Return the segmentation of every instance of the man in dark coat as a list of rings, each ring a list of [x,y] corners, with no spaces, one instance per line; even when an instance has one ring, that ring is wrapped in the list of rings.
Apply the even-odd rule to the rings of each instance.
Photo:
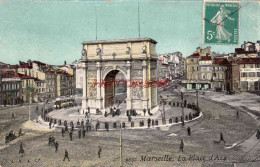
[[[99,159],[101,156],[101,152],[102,150],[100,145],[98,148],[98,155]]]
[[[71,131],[69,132],[70,140],[72,141],[73,132]]]
[[[222,140],[224,143],[225,144],[226,143],[223,137],[223,135],[221,131],[220,133],[220,137],[219,144]]]
[[[24,152],[23,146],[21,141],[20,145],[19,154],[23,154]]]
[[[191,129],[188,125],[187,132],[189,137],[191,134]]]
[[[79,129],[78,134],[79,140],[81,137],[81,129]]]
[[[15,120],[15,116],[13,112],[12,115],[12,120]]]
[[[85,138],[86,130],[84,128],[82,134],[83,132],[83,138]]]
[[[50,146],[50,145],[52,141],[52,137],[50,135],[49,137],[49,141],[48,145]]]
[[[150,117],[147,122],[148,122],[148,127],[150,127],[151,121]]]
[[[146,113],[146,109],[143,109],[144,117]]]
[[[62,128],[61,133],[62,133],[62,137],[64,137],[65,130],[63,129],[65,128]]]
[[[184,147],[183,139],[181,139],[180,147],[180,151],[182,151],[183,153]]]
[[[67,148],[66,150],[65,148],[65,153],[63,161],[65,161],[66,157],[67,158],[69,162],[70,160],[68,154]]]
[[[58,150],[59,144],[57,140],[55,143],[55,154]]]

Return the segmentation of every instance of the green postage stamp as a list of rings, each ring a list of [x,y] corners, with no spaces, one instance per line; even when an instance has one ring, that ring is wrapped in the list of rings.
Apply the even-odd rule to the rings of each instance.
[[[207,44],[239,44],[239,37],[240,5],[240,1],[232,0],[234,1],[218,0],[204,0],[203,7],[203,34],[202,43]]]

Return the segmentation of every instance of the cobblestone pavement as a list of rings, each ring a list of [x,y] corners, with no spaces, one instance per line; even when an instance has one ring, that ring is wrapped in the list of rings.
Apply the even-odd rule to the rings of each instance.
[[[199,103],[203,113],[203,119],[194,122],[188,123],[184,127],[178,126],[172,126],[166,131],[162,131],[158,129],[126,130],[122,130],[123,146],[123,166],[138,166],[143,167],[147,166],[151,167],[155,166],[184,166],[191,167],[210,166],[215,167],[222,166],[226,167],[237,165],[241,162],[258,160],[257,152],[252,153],[237,147],[226,149],[226,147],[231,146],[239,141],[245,140],[254,134],[257,127],[256,120],[247,114],[241,111],[239,120],[236,117],[236,109],[226,104],[217,102],[201,97],[199,97]],[[50,131],[41,127],[37,127],[32,123],[26,123],[22,116],[27,117],[26,113],[28,113],[24,107],[18,110],[20,111],[13,110],[17,115],[19,119],[14,122],[5,122],[4,132],[0,133],[2,139],[6,132],[12,129],[17,132],[21,126],[24,130],[24,135],[6,145],[1,140],[0,147],[0,164],[5,167],[8,166],[72,166],[110,166],[112,167],[119,166],[119,140],[120,132],[116,131],[88,132],[85,138],[79,139],[75,131],[71,142],[67,133],[62,137],[59,129]],[[54,136],[59,143],[59,150],[56,154],[54,146],[48,146],[48,140],[49,136]],[[222,132],[226,141],[226,146],[222,143],[218,145],[215,141],[219,140],[219,132]],[[22,158],[18,153],[19,146],[22,140],[25,153]],[[0,113],[0,120],[5,120],[2,116],[9,118],[10,111],[5,110]],[[69,151],[70,162],[63,160],[65,148]],[[188,100],[196,102],[195,96],[191,94],[184,94]],[[180,141],[182,138],[184,142],[184,152],[179,151]],[[102,147],[101,159],[97,157],[98,146]],[[191,126],[191,136],[187,136],[186,126]],[[246,154],[249,155],[242,159]]]

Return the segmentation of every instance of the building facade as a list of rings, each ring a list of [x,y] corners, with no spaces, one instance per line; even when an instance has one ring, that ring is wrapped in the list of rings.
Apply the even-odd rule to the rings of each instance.
[[[22,94],[22,82],[19,76],[12,72],[2,73],[1,88],[1,95],[2,93],[1,105],[14,105],[21,104]]]

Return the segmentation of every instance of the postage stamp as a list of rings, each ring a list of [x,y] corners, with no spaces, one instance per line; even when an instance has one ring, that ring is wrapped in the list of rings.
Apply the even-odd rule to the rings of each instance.
[[[232,1],[216,0],[204,0],[203,7],[203,34],[202,43],[205,44],[238,44],[239,42],[239,37],[240,5],[240,1],[235,1],[237,0]]]

